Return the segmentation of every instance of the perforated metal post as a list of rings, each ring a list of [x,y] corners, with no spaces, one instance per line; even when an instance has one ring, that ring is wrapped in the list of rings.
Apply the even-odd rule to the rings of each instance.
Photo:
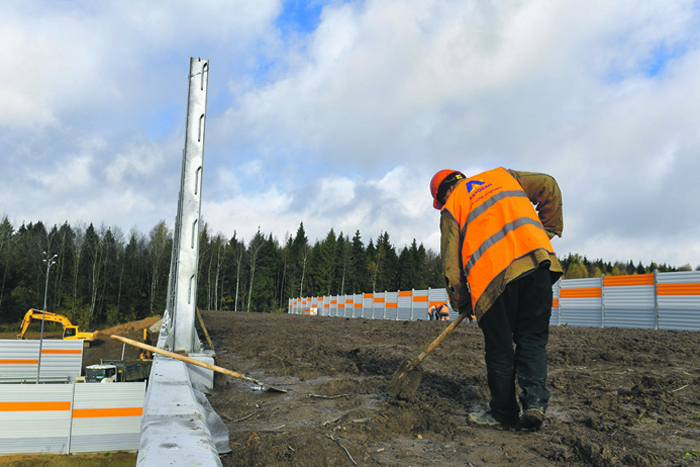
[[[191,352],[198,350],[195,345],[197,341],[194,324],[197,295],[197,272],[200,226],[201,196],[206,108],[208,83],[209,61],[197,58],[190,58],[189,86],[187,118],[180,193],[176,221],[174,244],[178,261],[173,261],[168,309],[172,320],[172,328],[171,344],[173,349]]]

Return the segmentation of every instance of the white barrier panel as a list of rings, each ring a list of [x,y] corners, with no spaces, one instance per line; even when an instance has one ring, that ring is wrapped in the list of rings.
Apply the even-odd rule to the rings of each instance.
[[[691,272],[657,273],[656,284],[658,305],[658,329],[679,330],[696,331],[700,330],[700,270]]]
[[[116,383],[21,384],[0,384],[0,454],[29,453],[58,453],[63,454],[114,451],[135,451],[139,449],[140,427],[146,383]]]
[[[550,326],[556,325],[560,325],[560,312],[559,305],[560,293],[560,289],[561,279],[552,286],[553,292],[553,297],[552,312],[550,320]]]
[[[603,327],[637,328],[652,329],[656,328],[656,316],[654,274],[645,274],[641,275],[621,276],[607,276],[603,278],[602,300],[603,304]]]
[[[62,380],[63,382],[74,381],[76,377],[81,375],[83,351],[83,340],[64,340],[44,339],[41,351],[41,360],[40,381]],[[0,340],[0,382],[36,382],[40,342],[39,340]]]
[[[640,275],[608,276],[595,278],[560,280],[552,286],[553,294],[551,325],[564,325],[588,327],[611,327],[700,331],[700,271],[683,272],[644,274]],[[445,289],[418,290],[331,297],[328,316],[367,317],[378,319],[408,320],[427,319],[427,311],[429,306],[447,302],[449,307],[448,297]],[[299,309],[297,303],[305,303],[306,299],[290,299],[290,310]],[[450,308],[450,320],[456,319],[458,313]]]
[[[589,279],[576,279],[561,281],[559,302],[560,324],[573,326],[602,327],[602,278],[591,278]]]

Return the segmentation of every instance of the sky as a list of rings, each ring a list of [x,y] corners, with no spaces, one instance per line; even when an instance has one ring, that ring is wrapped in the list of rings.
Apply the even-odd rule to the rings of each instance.
[[[350,237],[359,229],[365,245],[386,231],[399,250],[414,240],[439,252],[439,213],[432,206],[428,183],[437,170],[454,168],[470,176],[497,167],[551,174],[558,182],[564,197],[564,233],[552,243],[560,258],[570,253],[607,261],[700,266],[700,65],[700,2],[677,0],[560,2],[552,0],[290,0],[152,1],[10,0],[0,4],[0,210],[16,227],[31,222],[114,227],[125,235],[134,228],[146,235],[162,219],[172,228],[176,214],[184,138],[190,56],[210,60],[201,216],[212,232],[249,241],[258,229],[283,241],[303,224],[311,242],[325,238],[330,229]]]

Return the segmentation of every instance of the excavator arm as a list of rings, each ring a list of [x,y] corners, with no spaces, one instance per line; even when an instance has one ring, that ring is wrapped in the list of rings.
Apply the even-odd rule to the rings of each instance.
[[[42,318],[46,321],[57,322],[61,323],[64,328],[71,325],[70,321],[66,317],[50,312],[43,312],[40,310],[30,309],[25,315],[22,321],[19,334],[17,335],[17,339],[23,339],[32,319],[38,320],[42,320]]]
[[[69,319],[64,316],[50,312],[43,312],[42,310],[30,309],[25,315],[22,321],[17,339],[24,339],[24,336],[32,320],[42,320],[61,323],[63,327],[63,339],[83,339],[88,348],[91,342],[94,341],[97,336],[97,331],[79,331],[77,326],[72,325]]]

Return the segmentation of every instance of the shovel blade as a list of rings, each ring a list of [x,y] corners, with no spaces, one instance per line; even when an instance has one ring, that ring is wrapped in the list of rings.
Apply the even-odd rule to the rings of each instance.
[[[266,385],[264,386],[263,386],[267,392],[271,392],[286,393],[289,391],[284,389],[283,389]]]
[[[386,393],[401,400],[410,400],[414,399],[416,393],[422,377],[423,369],[420,363],[416,364],[406,359],[401,365],[394,375],[389,385],[386,390]]]

